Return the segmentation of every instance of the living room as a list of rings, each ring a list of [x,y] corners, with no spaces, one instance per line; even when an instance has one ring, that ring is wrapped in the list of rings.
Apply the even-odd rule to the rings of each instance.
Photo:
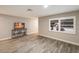
[[[79,27],[78,29],[79,23],[78,25],[79,21],[79,6],[77,5],[0,5],[0,52],[9,53],[72,53],[70,52],[75,53],[73,52],[78,53],[79,51]]]

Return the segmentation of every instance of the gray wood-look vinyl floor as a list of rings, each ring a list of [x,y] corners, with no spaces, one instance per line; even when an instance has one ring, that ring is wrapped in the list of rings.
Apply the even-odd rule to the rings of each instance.
[[[78,53],[79,51],[79,46],[74,45],[59,41],[57,41],[57,40],[44,37],[36,35],[28,35],[26,36],[14,39],[4,40],[5,41],[0,41],[0,53]]]

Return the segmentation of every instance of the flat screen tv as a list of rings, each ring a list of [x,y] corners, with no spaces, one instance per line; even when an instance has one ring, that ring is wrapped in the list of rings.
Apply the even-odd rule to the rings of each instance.
[[[14,23],[14,29],[21,29],[25,28],[25,23],[16,22],[18,23]]]

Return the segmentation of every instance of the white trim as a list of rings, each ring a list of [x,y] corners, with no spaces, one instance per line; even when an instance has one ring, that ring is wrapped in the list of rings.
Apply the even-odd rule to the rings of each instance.
[[[28,35],[35,34],[39,32],[32,32],[30,33],[25,33]]]
[[[12,39],[11,37],[6,37],[8,38],[1,38],[0,41]],[[38,33],[32,32],[30,33],[26,33],[27,35],[36,34]]]
[[[38,35],[46,37],[53,39],[65,42],[75,45],[79,46],[79,43],[69,41],[57,38],[56,37],[48,36],[40,34]]]
[[[6,37],[8,38],[4,38],[0,39],[0,41],[7,40],[11,39],[11,37]]]

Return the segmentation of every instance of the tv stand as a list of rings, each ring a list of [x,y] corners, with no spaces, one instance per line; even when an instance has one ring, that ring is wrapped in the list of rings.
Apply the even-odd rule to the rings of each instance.
[[[13,29],[12,32],[12,38],[16,38],[21,37],[26,35],[26,28],[22,28],[24,29]]]

